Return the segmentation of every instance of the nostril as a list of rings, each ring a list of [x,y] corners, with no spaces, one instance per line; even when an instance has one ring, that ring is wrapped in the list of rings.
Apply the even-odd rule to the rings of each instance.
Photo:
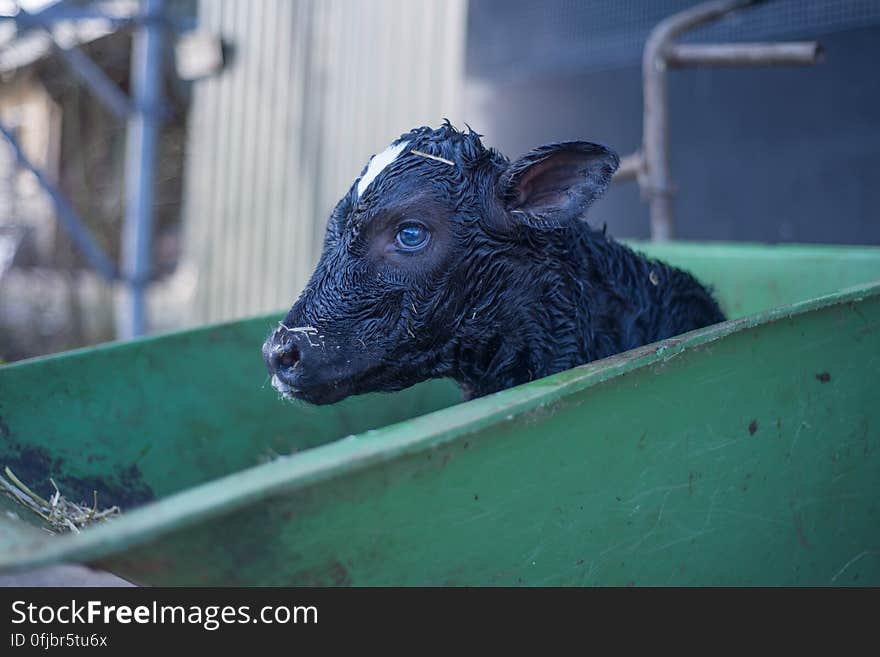
[[[279,355],[277,359],[278,366],[284,369],[288,369],[294,366],[300,359],[300,352],[296,346],[290,346],[287,350]]]

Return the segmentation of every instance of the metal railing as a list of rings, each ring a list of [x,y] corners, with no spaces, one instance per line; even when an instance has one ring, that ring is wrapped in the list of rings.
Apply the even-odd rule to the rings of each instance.
[[[674,41],[688,31],[741,9],[760,4],[760,0],[717,0],[698,5],[664,19],[651,32],[645,44],[642,63],[643,83],[643,143],[640,151],[623,157],[614,179],[619,181],[637,179],[643,197],[649,202],[651,238],[657,241],[670,240],[674,235],[674,213],[673,202],[676,191],[670,170],[667,87],[667,71],[671,68],[683,68],[693,66],[738,66],[813,65],[822,59],[822,47],[816,42],[709,44],[680,44]]]
[[[90,264],[108,281],[121,281],[126,285],[125,307],[117,334],[124,339],[142,335],[146,330],[145,294],[151,271],[151,242],[153,219],[153,203],[158,137],[163,105],[161,71],[161,61],[166,23],[164,12],[165,0],[143,0],[140,14],[120,22],[134,29],[131,75],[132,97],[127,95],[83,52],[74,46],[65,46],[56,40],[51,26],[56,22],[102,18],[119,25],[119,17],[105,16],[90,7],[68,6],[63,1],[30,14],[21,8],[14,17],[20,34],[37,29],[48,36],[53,51],[116,117],[127,122],[125,160],[125,214],[122,235],[122,264],[121,272],[94,239],[85,223],[65,196],[27,156],[18,141],[13,130],[0,121],[0,133],[12,148],[19,166],[31,172],[51,201],[61,225]]]

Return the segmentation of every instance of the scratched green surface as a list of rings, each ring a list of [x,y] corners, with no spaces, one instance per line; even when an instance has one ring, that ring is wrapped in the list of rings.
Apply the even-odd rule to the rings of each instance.
[[[74,479],[113,480],[134,463],[138,480],[161,498],[78,536],[50,537],[5,517],[0,518],[0,568],[17,568],[60,560],[92,561],[143,584],[880,584],[880,406],[880,289],[868,288],[728,323],[435,413],[456,400],[455,390],[442,382],[396,395],[367,397],[321,410],[279,403],[263,384],[258,348],[269,322],[261,319],[0,368],[2,458],[16,458],[27,446],[43,448],[48,464]],[[662,255],[711,280],[731,314],[756,312],[880,277],[880,255],[874,249],[773,248],[727,246],[706,258],[707,248],[674,246]],[[262,466],[260,458],[302,450]],[[407,417],[414,419],[362,434]]]

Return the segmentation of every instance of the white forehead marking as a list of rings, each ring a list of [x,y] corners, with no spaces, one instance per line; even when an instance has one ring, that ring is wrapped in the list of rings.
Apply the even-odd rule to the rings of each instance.
[[[370,161],[366,172],[358,182],[357,189],[358,197],[360,197],[367,188],[380,173],[390,164],[395,161],[408,144],[407,140],[389,147],[384,151],[374,156]]]

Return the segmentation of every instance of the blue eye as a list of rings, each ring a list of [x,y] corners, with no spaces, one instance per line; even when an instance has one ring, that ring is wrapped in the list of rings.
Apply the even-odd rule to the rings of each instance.
[[[403,226],[398,232],[395,239],[397,246],[405,250],[417,250],[423,247],[427,244],[430,234],[426,228],[420,225],[414,224]]]

